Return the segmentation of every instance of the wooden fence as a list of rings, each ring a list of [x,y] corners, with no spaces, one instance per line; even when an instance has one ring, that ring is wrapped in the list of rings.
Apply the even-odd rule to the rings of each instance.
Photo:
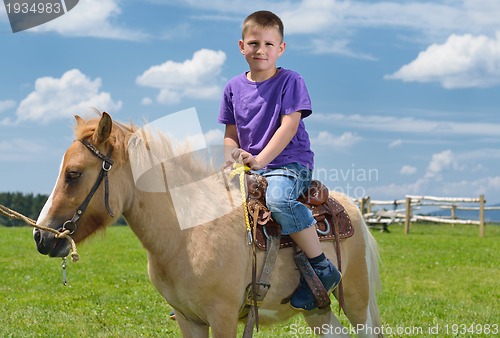
[[[480,195],[479,198],[457,198],[426,196],[417,196],[407,195],[404,199],[388,201],[372,200],[369,196],[356,200],[368,225],[372,226],[377,225],[381,225],[383,230],[388,231],[388,224],[397,223],[404,223],[404,234],[410,233],[411,222],[424,221],[453,224],[468,224],[479,225],[480,237],[484,237],[485,225],[484,210],[499,210],[500,207],[486,207],[484,195]],[[437,206],[443,209],[450,209],[450,217],[439,216],[420,215],[413,211],[430,206]],[[479,220],[470,220],[458,219],[456,216],[456,210],[478,210],[479,214]],[[378,208],[374,212],[372,206],[386,206],[383,208]],[[463,204],[476,204],[477,202],[478,206],[468,206]]]

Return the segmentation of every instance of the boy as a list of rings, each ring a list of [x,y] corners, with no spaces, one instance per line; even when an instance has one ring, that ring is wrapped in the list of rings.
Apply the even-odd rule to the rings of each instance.
[[[276,62],[285,50],[286,45],[283,39],[283,24],[280,18],[270,11],[258,11],[248,16],[243,23],[242,38],[239,42],[239,47],[251,70],[230,80],[225,87],[218,118],[219,123],[225,124],[224,144],[233,160],[238,160],[266,177],[268,184],[266,203],[274,218],[282,227],[282,234],[289,234],[308,258],[314,270],[328,291],[334,290],[340,280],[340,273],[326,257],[322,251],[316,231],[315,221],[310,210],[296,200],[308,187],[312,178],[313,160],[314,154],[310,148],[310,141],[302,119],[312,114],[310,99],[304,82],[300,75],[290,70],[276,67]],[[316,301],[307,284],[301,278],[301,284],[292,297],[290,303],[295,309],[311,310],[317,307]]]

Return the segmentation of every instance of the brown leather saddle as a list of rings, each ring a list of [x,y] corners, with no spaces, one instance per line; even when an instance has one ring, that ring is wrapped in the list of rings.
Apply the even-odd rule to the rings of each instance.
[[[348,213],[340,203],[329,195],[329,191],[327,187],[319,181],[313,179],[309,188],[298,200],[312,210],[313,215],[317,222],[316,226],[318,235],[320,241],[333,241],[337,235],[339,239],[344,239],[352,236],[354,232]],[[262,250],[266,250],[267,240],[268,236],[276,236],[281,233],[281,226],[272,219],[271,213],[266,206],[265,198],[267,186],[267,181],[265,177],[257,174],[247,173],[245,176],[245,182],[247,194],[247,203],[251,224],[257,225],[254,231],[254,240],[258,248]],[[290,236],[282,234],[281,239],[280,248],[293,246],[294,242]]]
[[[279,249],[292,246],[298,249],[290,236],[281,234],[281,226],[272,219],[271,213],[266,206],[266,197],[267,179],[261,175],[245,172],[245,189],[247,193],[247,205],[254,242],[252,270],[252,282],[247,286],[246,295],[240,310],[240,318],[247,318],[243,337],[252,337],[253,329],[256,322],[258,328],[258,308],[271,286],[270,279]],[[329,195],[328,188],[318,181],[313,180],[307,192],[302,196],[298,200],[310,208],[317,222],[317,230],[320,241],[335,241],[335,246],[337,258],[337,267],[341,272],[340,239],[351,237],[354,232],[349,216],[342,205]],[[330,306],[330,298],[322,283],[312,269],[309,262],[303,253],[299,252],[294,257],[300,272],[304,277],[315,297],[319,308],[325,308]],[[266,251],[264,263],[259,279],[257,275],[256,247]],[[339,285],[339,307],[344,308],[342,281]],[[282,300],[282,304],[289,302],[291,296]],[[310,271],[303,270],[308,267]]]

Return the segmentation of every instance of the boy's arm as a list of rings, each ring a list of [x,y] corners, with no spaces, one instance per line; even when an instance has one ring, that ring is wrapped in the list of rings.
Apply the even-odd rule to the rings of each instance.
[[[231,161],[229,162],[233,162],[233,158],[232,153],[235,149],[239,148],[239,141],[237,132],[236,125],[232,124],[226,124],[225,130],[224,141],[223,139],[224,151],[224,158],[226,162]]]
[[[283,115],[281,119],[281,126],[276,131],[269,142],[257,156],[253,157],[249,152],[241,151],[239,155],[241,156],[243,163],[247,164],[251,169],[256,170],[264,168],[280,154],[290,142],[296,133],[301,119],[302,112],[298,111],[287,115]]]
[[[293,112],[293,113],[282,116],[281,121],[281,125],[276,131],[269,142],[259,154],[255,157],[257,166],[261,168],[265,167],[279,155],[285,148],[290,142],[295,135],[298,129],[299,124],[302,116],[301,112]]]

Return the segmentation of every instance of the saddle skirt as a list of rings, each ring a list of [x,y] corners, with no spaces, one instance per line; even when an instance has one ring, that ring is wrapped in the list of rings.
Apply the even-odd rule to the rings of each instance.
[[[338,234],[339,240],[351,237],[354,233],[350,218],[344,207],[336,200],[329,195],[329,191],[327,187],[319,181],[313,180],[308,189],[298,200],[309,208],[317,222],[316,226],[318,235],[320,241],[333,241]],[[281,233],[281,226],[272,219],[271,213],[266,206],[265,198],[267,186],[267,182],[266,178],[260,175],[251,173],[245,173],[245,182],[247,194],[247,203],[250,220],[252,225],[256,223],[256,229],[253,229],[254,237],[253,239],[259,249],[266,250],[267,246],[267,238],[270,236],[276,236]],[[281,238],[280,248],[289,247],[295,245],[293,239],[288,235],[282,235]]]

